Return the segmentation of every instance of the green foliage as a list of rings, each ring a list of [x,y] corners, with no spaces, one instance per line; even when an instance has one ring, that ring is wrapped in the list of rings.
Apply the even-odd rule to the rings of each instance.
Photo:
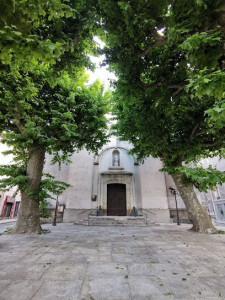
[[[12,73],[7,74],[4,69],[0,73],[1,77],[0,100],[0,128],[2,132],[3,140],[8,145],[14,147],[5,154],[13,154],[16,164],[4,166],[0,166],[0,175],[5,175],[1,181],[0,187],[8,189],[15,185],[21,190],[25,190],[30,197],[42,202],[51,197],[50,193],[57,195],[70,186],[62,182],[56,181],[49,174],[41,183],[38,191],[30,191],[28,187],[29,185],[29,178],[26,173],[26,168],[31,150],[41,147],[46,152],[53,155],[53,163],[69,162],[68,158],[75,150],[79,150],[85,147],[87,150],[96,152],[107,140],[106,132],[107,128],[105,115],[108,109],[108,104],[110,93],[106,92],[103,96],[103,87],[99,82],[95,82],[92,86],[87,87],[81,82],[74,82],[67,74],[61,77],[57,85],[51,86],[48,82],[46,73],[48,72],[36,66],[36,72],[21,75],[15,81]]]
[[[44,200],[40,201],[39,209],[40,211],[40,217],[43,218],[49,218],[51,215],[52,214],[48,211],[47,207],[48,208],[50,203],[47,200]]]
[[[11,232],[13,228],[11,227],[6,227],[5,231],[6,233]]]
[[[58,0],[42,1],[36,1],[4,0],[1,4],[0,23],[0,58],[3,63],[10,64],[17,66],[25,62],[29,69],[29,62],[34,60],[43,62],[48,65],[56,64],[60,65],[61,57],[64,56],[64,67],[69,66],[67,63],[72,58],[76,60],[76,65],[80,65],[89,61],[86,55],[86,51],[96,47],[92,40],[92,31],[96,26],[94,21],[95,9],[90,1],[79,1],[69,0],[62,1]]]
[[[225,103],[224,98],[221,102],[220,100],[219,103],[214,105],[213,107],[207,110],[206,109],[206,113],[210,116],[210,121],[215,128],[224,128],[225,124]]]
[[[187,182],[193,182],[201,191],[223,182],[223,172],[219,176],[219,171],[205,170],[197,168],[192,171],[181,167],[183,163],[187,164],[199,157],[218,155],[224,150],[224,98],[225,86],[223,60],[225,55],[223,47],[225,30],[219,22],[220,1],[202,1],[198,0],[170,1],[139,1],[119,2],[99,0],[102,19],[102,35],[107,46],[104,51],[106,55],[106,61],[115,72],[119,78],[115,86],[115,92],[113,102],[117,123],[114,128],[121,139],[130,141],[134,147],[131,152],[137,154],[140,161],[149,156],[158,157],[163,161],[166,170],[173,175],[179,170],[186,174]],[[159,34],[156,29],[163,29],[163,36]]]
[[[53,87],[48,81],[49,76],[51,76],[51,72],[41,66],[36,65],[35,70],[26,74],[22,70],[18,70],[18,74],[15,79],[13,72],[7,73],[8,68],[3,68],[0,74],[1,83],[0,90],[0,128],[7,144],[16,148],[25,149],[38,147],[42,147],[51,154],[56,154],[55,161],[62,159],[65,160],[68,154],[73,153],[74,148],[81,149],[85,146],[87,150],[96,151],[106,140],[106,130],[107,130],[105,114],[108,108],[109,93],[103,94],[103,88],[99,82],[94,83],[92,86],[87,88],[81,81],[79,87],[68,74],[60,77]]]
[[[103,87],[100,82],[96,82],[88,88],[85,83],[87,79],[85,68],[94,68],[88,55],[99,53],[92,36],[99,26],[96,22],[96,10],[94,1],[54,0],[47,1],[21,0],[3,0],[1,4],[0,21],[0,130],[2,141],[12,148],[6,153],[14,155],[15,165],[1,166],[0,175],[5,175],[1,181],[1,187],[7,189],[15,185],[30,197],[39,201],[44,213],[47,198],[51,198],[53,194],[58,195],[69,186],[49,176],[44,178],[35,188],[30,188],[36,179],[31,178],[27,168],[32,154],[38,149],[53,156],[53,163],[69,162],[69,156],[76,150],[86,149],[95,152],[107,141],[107,121],[105,115],[108,111],[110,92],[103,92]]]
[[[40,189],[38,195],[39,200],[43,201],[46,199],[55,199],[52,195],[60,196],[67,188],[71,187],[71,185],[67,184],[67,183],[55,180],[54,179],[55,177],[49,174],[43,174],[44,178],[44,180],[43,178],[40,185]]]
[[[55,199],[54,195],[59,196],[68,188],[72,186],[68,184],[67,183],[55,180],[54,181],[55,177],[49,174],[43,174],[44,178],[41,182],[39,190],[37,195],[29,195],[33,198],[37,197],[40,202],[39,209],[40,207],[40,217],[45,218],[49,218],[51,214],[47,208],[48,208],[50,204],[47,200],[48,199]]]
[[[11,164],[13,165],[1,165],[0,168],[0,176],[4,176],[1,178],[0,185],[0,189],[7,190],[8,190],[13,187],[16,186],[20,189],[24,189],[27,185],[28,178],[26,175],[26,169],[24,166],[20,167],[16,164]]]
[[[225,181],[225,172],[218,171],[217,169],[211,168],[207,168],[207,169],[200,167],[191,168],[182,166],[182,167],[177,168],[177,170],[182,172],[185,175],[184,180],[184,184],[188,184],[189,182],[193,183],[198,190],[207,192],[207,190],[213,190],[216,186],[217,184],[222,185]]]
[[[201,70],[190,79],[189,80],[189,84],[187,85],[187,89],[191,91],[193,95],[199,98],[200,99],[205,96],[209,97],[213,97],[218,100],[222,100],[224,96],[225,88],[225,73],[220,70],[215,71],[211,72],[206,68],[202,70]]]
[[[197,68],[206,67],[210,68],[214,68],[218,63],[219,58],[221,57],[222,43],[222,37],[220,31],[218,27],[217,31],[213,30],[208,32],[203,32],[194,34],[186,39],[180,47],[188,53],[188,58],[191,65]],[[210,56],[209,54],[210,51]]]

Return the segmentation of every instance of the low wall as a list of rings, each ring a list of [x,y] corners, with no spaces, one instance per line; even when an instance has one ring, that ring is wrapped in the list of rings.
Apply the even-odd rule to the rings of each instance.
[[[169,209],[142,209],[142,210],[144,217],[146,213],[148,220],[149,223],[169,223],[171,222],[170,217],[170,213]]]
[[[88,217],[90,214],[95,212],[95,209],[64,209],[63,222],[66,223],[76,222],[85,218],[89,218]]]
[[[143,215],[147,215],[147,216],[149,223],[169,223],[171,222],[170,217],[170,213],[169,209],[142,209]],[[66,223],[71,223],[76,222],[83,219],[88,218],[88,217],[91,213],[95,214],[95,209],[64,209],[63,222]],[[141,214],[141,211],[138,213]]]
[[[40,220],[41,224],[50,224],[54,221],[53,220],[55,213],[55,209],[48,209],[49,213],[50,211],[51,216],[48,218],[41,218]],[[63,212],[57,212],[56,224],[57,223],[62,223],[63,221]]]

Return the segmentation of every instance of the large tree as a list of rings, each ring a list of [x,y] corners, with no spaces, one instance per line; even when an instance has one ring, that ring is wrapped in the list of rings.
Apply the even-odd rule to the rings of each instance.
[[[39,203],[45,193],[46,186],[41,182],[45,153],[53,154],[55,162],[65,161],[72,152],[83,147],[91,151],[96,151],[106,140],[106,120],[104,116],[107,110],[107,92],[103,97],[103,88],[100,83],[95,83],[91,88],[86,88],[84,82],[86,78],[84,74],[85,68],[92,68],[89,56],[97,51],[93,38],[93,34],[99,25],[95,22],[95,8],[92,1],[56,0],[43,1],[17,0],[3,0],[1,4],[0,25],[0,130],[4,138],[4,142],[11,146],[16,161],[15,165],[3,167],[0,173],[8,176],[2,181],[2,186],[11,185],[17,185],[21,192],[21,203],[15,232],[36,232],[40,230]],[[54,186],[53,182],[50,189]]]
[[[203,157],[212,155],[221,154],[224,147],[224,139],[225,135],[223,114],[224,110],[223,98],[225,90],[224,79],[224,42],[225,36],[224,18],[225,8],[224,1],[179,0],[175,1],[159,0],[147,1],[143,0],[121,1],[109,1],[99,0],[102,29],[102,38],[106,43],[105,51],[106,55],[106,61],[115,72],[120,80],[116,83],[115,110],[118,119],[117,128],[118,134],[124,139],[133,143],[134,147],[132,151],[137,154],[140,160],[150,155],[158,157],[164,162],[165,168],[173,177],[177,187],[185,203],[189,217],[193,224],[193,229],[197,231],[211,233],[216,231],[204,209],[200,204],[193,190],[193,184],[204,190],[224,180],[224,174],[200,169],[191,170],[184,165]]]
[[[11,152],[17,161],[16,165],[5,166],[1,168],[1,174],[8,175],[2,182],[2,186],[11,185],[17,185],[21,193],[21,203],[17,223],[14,231],[18,233],[27,232],[40,232],[39,201],[43,192],[41,182],[45,153],[54,154],[53,162],[67,161],[69,155],[75,151],[84,147],[91,151],[97,151],[103,144],[106,140],[106,121],[105,114],[107,111],[107,93],[103,94],[103,88],[99,82],[97,82],[87,89],[81,80],[72,79],[67,75],[62,76],[56,85],[51,86],[46,79],[49,70],[38,65],[32,73],[24,74],[20,71],[21,77],[14,77],[12,73],[7,73],[7,69],[1,71],[0,76],[1,81],[0,90],[0,130],[3,137],[3,141],[13,148]]]

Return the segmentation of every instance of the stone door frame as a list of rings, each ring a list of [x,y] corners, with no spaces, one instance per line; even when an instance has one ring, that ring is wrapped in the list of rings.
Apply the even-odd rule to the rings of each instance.
[[[116,183],[111,184],[107,184],[107,215],[110,216],[126,216],[127,212],[126,199],[126,185],[124,184],[118,183]]]
[[[125,184],[126,186],[126,210],[128,217],[135,201],[134,196],[134,190],[133,175],[132,173],[124,172],[119,173],[105,172],[100,175],[99,193],[98,202],[98,206],[102,205],[101,206],[105,215],[107,215],[107,185],[110,184]]]

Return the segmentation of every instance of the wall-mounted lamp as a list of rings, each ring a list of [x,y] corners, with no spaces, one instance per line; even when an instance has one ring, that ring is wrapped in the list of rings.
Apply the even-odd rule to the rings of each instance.
[[[91,197],[92,201],[96,201],[97,199],[97,195],[92,195]]]

